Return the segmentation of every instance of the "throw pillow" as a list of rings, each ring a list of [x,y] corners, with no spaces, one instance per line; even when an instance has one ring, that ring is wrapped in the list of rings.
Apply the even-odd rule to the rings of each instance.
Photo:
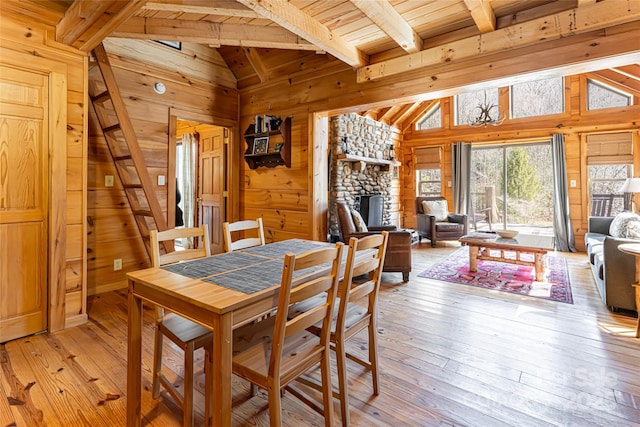
[[[639,239],[640,241],[640,221],[630,221],[627,226],[627,238],[634,239]]]
[[[353,218],[356,228],[358,232],[368,232],[368,230],[367,226],[360,213],[356,210],[355,209],[351,209],[352,218]]]
[[[435,216],[435,221],[446,221],[448,213],[448,206],[446,200],[422,200],[423,212],[426,214]]]
[[[626,211],[618,214],[612,221],[610,226],[609,233],[612,237],[621,238],[625,238],[629,237],[629,225],[636,222],[640,224],[640,216],[632,212]],[[635,229],[635,224],[634,225],[631,232],[633,233]]]

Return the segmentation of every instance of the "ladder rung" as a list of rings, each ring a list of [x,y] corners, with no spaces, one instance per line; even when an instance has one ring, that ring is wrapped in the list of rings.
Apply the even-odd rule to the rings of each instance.
[[[103,128],[103,132],[106,133],[112,132],[117,130],[121,129],[121,127],[119,123]]]
[[[111,97],[108,91],[105,91],[101,93],[91,98],[94,103],[101,103],[111,98]]]
[[[133,213],[135,215],[151,217],[153,216],[152,212],[149,210],[134,210]]]
[[[124,156],[119,156],[114,158],[114,161],[120,161],[133,159],[131,155],[122,155]]]

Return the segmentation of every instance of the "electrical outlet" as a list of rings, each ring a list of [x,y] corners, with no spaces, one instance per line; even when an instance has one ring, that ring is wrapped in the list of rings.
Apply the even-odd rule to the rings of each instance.
[[[448,181],[447,184],[447,185],[450,189],[452,186],[452,181]]]
[[[104,183],[105,187],[113,187],[114,185],[114,176],[110,175],[105,175],[105,179]]]
[[[114,259],[114,271],[118,271],[122,269],[122,259]]]

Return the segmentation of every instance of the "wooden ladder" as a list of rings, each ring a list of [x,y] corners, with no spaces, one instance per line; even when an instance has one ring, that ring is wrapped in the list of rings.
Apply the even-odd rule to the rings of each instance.
[[[161,232],[168,228],[159,203],[141,150],[132,124],[123,101],[111,66],[106,51],[101,43],[92,51],[95,57],[104,81],[105,90],[99,87],[99,82],[90,81],[89,88],[89,95],[95,111],[128,201],[149,256],[151,257],[150,237],[150,230],[156,229]],[[166,252],[172,251],[173,247],[167,243],[164,247]]]

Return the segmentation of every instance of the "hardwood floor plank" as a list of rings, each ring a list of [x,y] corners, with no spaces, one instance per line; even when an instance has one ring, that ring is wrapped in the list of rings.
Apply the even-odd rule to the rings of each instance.
[[[640,425],[640,339],[634,338],[636,317],[611,313],[601,301],[584,254],[561,254],[568,262],[574,305],[416,277],[422,271],[460,247],[452,242],[433,248],[425,243],[413,246],[413,270],[408,283],[403,283],[399,273],[384,273],[380,296],[378,330],[381,374],[380,395],[372,396],[371,375],[359,365],[348,362],[352,426],[387,426],[636,426]],[[0,391],[6,398],[0,400],[0,426],[124,426],[126,402],[127,291],[114,291],[89,298],[89,323],[62,332],[27,337],[0,345]],[[150,427],[179,427],[183,415],[177,405],[164,393],[158,401],[151,398],[151,368],[153,352],[154,309],[144,305],[142,403],[143,423]],[[264,391],[249,399],[249,387],[243,380],[233,379],[233,426],[269,426],[268,403]],[[283,399],[283,425],[294,427],[323,425],[323,418],[287,392]],[[182,351],[165,342],[166,372],[178,388],[182,386]],[[203,352],[197,352],[195,388],[196,425],[203,425],[204,395]],[[363,333],[349,342],[349,351],[365,356],[367,339]],[[337,382],[335,359],[332,364],[334,386]],[[339,417],[339,403],[334,399],[334,410]]]

